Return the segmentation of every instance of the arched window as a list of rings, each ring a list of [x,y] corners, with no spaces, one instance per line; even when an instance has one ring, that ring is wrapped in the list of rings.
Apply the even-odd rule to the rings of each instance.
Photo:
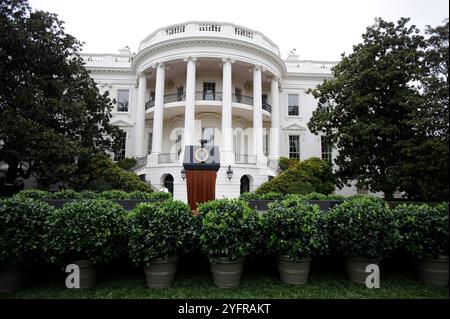
[[[240,180],[240,194],[251,191],[250,190],[250,182],[249,178],[245,175],[243,175]]]
[[[169,174],[168,173],[165,177],[164,182],[164,187],[168,189],[168,190],[173,196],[174,188],[174,183],[173,185],[174,180],[173,176]]]

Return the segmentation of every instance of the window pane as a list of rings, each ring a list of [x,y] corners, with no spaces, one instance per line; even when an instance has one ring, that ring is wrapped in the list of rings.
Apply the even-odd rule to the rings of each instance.
[[[298,135],[290,135],[289,138],[289,157],[291,158],[300,159],[300,140]]]
[[[153,135],[152,132],[149,132],[148,143],[148,154],[151,154],[152,148],[152,139]]]
[[[126,112],[128,111],[129,97],[129,91],[127,90],[118,90],[118,102],[117,111],[120,112]]]
[[[122,132],[120,137],[119,138],[119,149],[114,154],[114,161],[118,161],[121,160],[125,158],[126,148],[126,133],[124,132]]]
[[[321,144],[322,160],[325,160],[331,163],[332,163],[332,145],[330,139],[326,136],[321,136]]]
[[[288,97],[288,115],[291,116],[298,116],[299,114],[299,96],[297,95],[289,94]]]

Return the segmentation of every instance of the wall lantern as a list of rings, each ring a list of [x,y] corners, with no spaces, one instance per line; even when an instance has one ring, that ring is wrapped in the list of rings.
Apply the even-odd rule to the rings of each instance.
[[[181,176],[183,180],[183,182],[186,178],[186,171],[187,170],[183,169],[181,171]]]
[[[228,167],[228,170],[226,172],[228,179],[231,181],[233,173],[233,169],[232,171],[231,166],[230,164]]]

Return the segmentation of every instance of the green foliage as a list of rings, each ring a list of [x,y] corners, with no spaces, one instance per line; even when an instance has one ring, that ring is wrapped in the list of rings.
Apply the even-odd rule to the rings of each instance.
[[[270,192],[274,192],[286,194],[292,193],[301,194],[305,194],[315,192],[326,194],[333,192],[335,188],[334,177],[331,166],[329,163],[318,158],[311,158],[306,160],[293,162],[293,164],[286,170],[271,180],[261,185],[256,191],[257,194],[262,194]]]
[[[259,239],[257,230],[260,224],[260,218],[256,212],[249,208],[248,204],[241,200],[221,199],[203,203],[198,206],[199,216],[201,220],[200,236],[199,240],[200,248],[211,260],[218,257],[227,257],[231,260],[247,255],[253,250]]]
[[[270,192],[262,194],[259,194],[251,192],[247,192],[240,195],[239,199],[246,201],[255,200],[279,200],[284,198],[285,196],[284,194],[275,192]]]
[[[129,171],[135,166],[137,162],[135,158],[125,158],[125,159],[118,161],[117,164],[119,167],[125,170]]]
[[[400,241],[400,237],[398,221],[393,213],[385,202],[379,199],[365,197],[345,201],[341,204],[333,207],[327,215],[327,225],[330,236],[330,241],[335,249],[347,255],[356,257],[369,258],[381,257],[389,254],[396,248]]]
[[[110,191],[105,191],[101,193],[100,192],[100,197],[105,199],[112,200],[123,200],[128,199],[128,193],[124,191],[120,190],[108,190]]]
[[[80,189],[88,189],[96,191],[117,190],[122,190],[128,192],[138,191],[147,192],[152,192],[150,185],[140,179],[135,173],[122,169],[107,156],[103,155],[96,155],[98,156],[80,159],[79,168],[70,181]]]
[[[197,236],[197,228],[189,206],[181,201],[167,201],[160,203],[142,203],[137,206],[129,216],[128,220],[128,232],[129,240],[128,247],[130,258],[136,265],[151,262],[152,259],[157,258],[176,256],[192,249],[195,240]]]
[[[29,198],[24,198],[16,196],[12,198],[0,200],[0,264],[7,265],[14,265],[29,266],[40,258],[42,251],[41,242],[44,224],[47,217],[53,211],[52,207],[41,201]]]
[[[22,199],[26,198],[40,200],[45,200],[49,198],[51,194],[49,192],[37,189],[25,189],[14,195],[15,198],[22,198]]]
[[[100,194],[96,192],[88,190],[84,190],[80,192],[79,193],[80,198],[85,199],[95,199],[100,198]]]
[[[57,192],[51,193],[49,199],[79,199],[83,198],[81,193],[75,191],[71,189],[66,189],[68,190],[62,190]]]
[[[328,237],[326,231],[324,216],[317,205],[307,205],[299,198],[292,197],[284,200],[275,202],[270,204],[268,212],[263,215],[264,231],[264,237],[267,249],[271,253],[277,255],[283,255],[287,256],[291,259],[296,260],[303,258],[310,258],[317,254],[326,252],[328,248]]]
[[[172,194],[169,192],[156,192],[148,193],[138,192],[134,192],[129,194],[130,198],[139,199],[145,199],[150,200],[154,202],[159,202],[170,201],[172,198]]]
[[[325,133],[340,152],[334,162],[339,166],[336,172],[338,186],[347,185],[354,180],[367,185],[371,190],[384,192],[386,198],[390,199],[396,190],[406,192],[409,199],[417,200],[438,201],[447,200],[449,195],[448,181],[448,157],[449,153],[448,118],[448,24],[433,29],[428,27],[429,39],[425,39],[415,26],[406,26],[410,19],[402,18],[396,23],[387,22],[379,17],[373,26],[368,27],[363,37],[363,42],[354,46],[351,54],[342,56],[342,60],[332,70],[333,78],[326,81],[310,92],[319,100],[318,107],[314,112],[308,126],[312,133]]]
[[[448,255],[449,249],[449,210],[448,203],[442,203],[436,206],[424,204],[420,205],[401,204],[393,209],[394,213],[399,220],[401,233],[403,237],[402,246],[406,251],[420,258],[436,258],[442,255]]]
[[[49,215],[45,225],[44,246],[46,257],[50,262],[64,265],[75,260],[84,259],[88,259],[95,263],[107,263],[116,258],[122,253],[125,247],[125,212],[121,206],[107,200],[101,199],[79,200],[65,204],[63,208],[55,210]]]
[[[279,160],[279,166],[282,171],[284,171],[288,169],[288,168],[297,164],[298,164],[299,160],[297,159],[282,157]]]
[[[0,180],[0,194],[19,177],[27,179],[32,174],[39,177],[41,182],[47,187],[53,180],[65,180],[77,170],[77,158],[86,157],[111,150],[116,146],[115,140],[120,129],[110,124],[111,112],[113,105],[107,94],[100,94],[95,83],[84,66],[84,62],[80,54],[82,44],[72,36],[65,33],[63,23],[53,14],[37,10],[32,10],[26,0],[2,0],[0,4],[0,49],[0,71],[2,83],[0,87],[0,141],[0,162],[5,161],[8,165],[6,178]]]

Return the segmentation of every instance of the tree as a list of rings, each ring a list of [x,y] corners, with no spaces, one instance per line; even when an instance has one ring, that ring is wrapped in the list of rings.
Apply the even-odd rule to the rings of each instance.
[[[89,158],[95,154],[113,150],[119,129],[109,124],[111,113],[112,103],[107,94],[99,94],[96,84],[90,77],[79,54],[82,44],[72,36],[65,33],[62,21],[58,20],[56,15],[41,11],[33,11],[26,0],[1,0],[0,5],[0,73],[2,81],[0,88],[0,162],[5,161],[8,165],[8,171],[0,186],[5,192],[5,186],[13,184],[18,177],[28,178],[31,174],[45,181],[47,185],[57,178],[65,179],[77,170],[77,163],[80,158]]]
[[[404,180],[413,179],[437,183],[416,163],[416,157],[429,153],[436,144],[436,140],[423,132],[444,135],[441,126],[448,126],[448,116],[444,117],[441,98],[447,97],[447,115],[448,113],[448,93],[439,87],[439,99],[434,96],[437,89],[431,89],[435,76],[429,71],[432,64],[436,64],[440,57],[432,63],[431,54],[432,49],[426,50],[427,42],[415,26],[407,26],[409,18],[401,18],[396,24],[379,18],[373,26],[368,27],[363,37],[363,42],[353,47],[353,53],[348,55],[342,54],[342,60],[332,69],[333,77],[309,92],[319,99],[319,107],[313,114],[308,126],[313,133],[324,132],[338,148],[339,152],[335,162],[339,167],[335,173],[340,186],[354,181],[367,186],[373,191],[382,191],[389,200],[397,189],[411,195],[411,189]],[[427,108],[431,103],[435,106],[433,111]],[[427,119],[422,119],[423,114],[427,112]],[[432,160],[428,166],[437,164]],[[448,60],[448,41],[447,43],[447,62]],[[427,196],[418,196],[425,200]]]
[[[449,196],[448,171],[449,143],[449,87],[448,80],[449,58],[449,24],[448,19],[444,25],[433,28],[427,26],[426,33],[428,37],[426,41],[427,46],[424,53],[423,68],[424,77],[421,82],[421,87],[423,94],[423,104],[415,111],[410,124],[412,129],[409,139],[399,142],[400,165],[394,170],[398,173],[396,178],[399,182],[399,186],[411,199],[418,200],[437,201],[448,200]]]
[[[302,161],[296,160],[289,161],[283,160],[285,163],[289,162],[288,167],[281,173],[269,181],[262,184],[256,191],[257,194],[265,194],[270,192],[274,192],[286,194],[292,193],[297,194],[306,194],[314,192],[325,194],[331,194],[335,189],[335,181],[331,166],[329,162],[328,162],[315,157]]]

